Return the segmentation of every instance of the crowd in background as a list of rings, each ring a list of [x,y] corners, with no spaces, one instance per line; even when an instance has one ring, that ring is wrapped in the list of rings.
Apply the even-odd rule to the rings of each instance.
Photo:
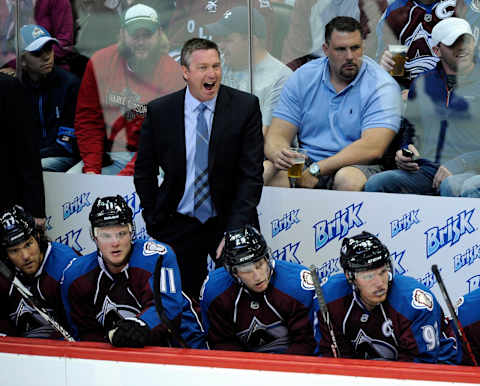
[[[259,98],[265,144],[264,184],[274,186],[294,186],[282,173],[284,169],[273,151],[278,140],[278,118],[285,120],[285,108],[293,104],[290,93],[293,75],[303,64],[325,58],[325,25],[335,16],[348,16],[360,21],[362,44],[359,69],[371,58],[387,71],[392,71],[392,44],[406,46],[406,61],[401,75],[393,77],[402,91],[401,120],[373,124],[390,130],[383,140],[375,142],[372,149],[358,149],[356,154],[345,157],[341,152],[372,128],[372,114],[383,114],[396,107],[396,88],[363,99],[360,103],[373,104],[372,98],[389,98],[390,102],[374,106],[377,111],[365,111],[367,106],[351,119],[356,133],[332,116],[312,115],[313,125],[290,118],[296,129],[288,142],[307,150],[307,167],[318,162],[322,182],[304,175],[295,185],[306,188],[324,188],[477,197],[479,193],[477,141],[475,110],[477,72],[450,76],[446,89],[448,99],[436,127],[425,128],[429,114],[436,114],[439,106],[428,108],[443,91],[443,72],[435,82],[439,89],[436,94],[426,94],[427,102],[417,100],[414,94],[416,76],[438,68],[439,53],[432,38],[432,29],[441,20],[451,17],[465,18],[470,25],[474,45],[463,49],[476,61],[480,10],[477,0],[409,0],[253,1],[253,10],[250,16],[244,0],[199,1],[67,0],[1,0],[0,5],[0,71],[12,75],[16,74],[27,89],[33,110],[32,134],[39,145],[43,171],[120,175],[133,175],[147,102],[185,87],[179,62],[180,47],[191,37],[209,38],[219,44],[222,56],[222,84],[254,94]],[[376,174],[390,170],[414,172],[423,171],[425,162],[429,165],[427,180],[419,182],[432,185],[419,188],[404,185],[410,183],[399,173],[390,173],[388,183],[380,183]],[[36,43],[29,47],[40,36],[34,25],[52,38],[42,48],[45,57],[40,56]],[[399,158],[395,152],[410,145],[415,148],[412,160]],[[304,117],[315,106],[306,104],[297,112]],[[330,131],[330,138],[317,135],[316,129]],[[337,90],[341,104],[348,99]],[[312,67],[312,73],[321,74],[320,68]],[[248,19],[252,26],[249,42]],[[17,47],[21,58],[15,59]],[[331,160],[337,154],[340,160]],[[451,28],[464,28],[455,24]]]

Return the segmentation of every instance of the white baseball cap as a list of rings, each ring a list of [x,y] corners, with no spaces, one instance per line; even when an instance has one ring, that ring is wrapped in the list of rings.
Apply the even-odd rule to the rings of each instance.
[[[143,4],[136,4],[127,9],[124,16],[124,26],[130,34],[133,34],[137,29],[144,28],[154,33],[160,26],[157,13],[154,9],[150,7]]]
[[[461,35],[467,34],[474,38],[471,28],[469,24],[466,20],[460,18],[454,17],[450,17],[442,20],[433,27],[432,32],[432,42],[434,46],[441,43],[447,46],[451,46]]]

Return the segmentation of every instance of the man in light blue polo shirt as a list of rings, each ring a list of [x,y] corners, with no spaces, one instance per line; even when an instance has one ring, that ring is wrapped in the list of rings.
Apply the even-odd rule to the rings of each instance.
[[[325,41],[323,48],[326,56],[308,63],[296,71],[286,83],[282,91],[281,97],[273,116],[273,121],[266,138],[265,153],[267,157],[278,171],[270,181],[265,181],[266,184],[276,186],[288,186],[287,169],[292,166],[294,154],[287,149],[297,134],[300,147],[305,148],[308,155],[307,166],[301,178],[297,180],[297,186],[307,188],[331,188],[341,190],[362,190],[368,177],[382,170],[382,166],[376,165],[399,129],[401,106],[400,89],[391,76],[370,58],[363,56],[363,42],[361,36],[361,26],[358,21],[350,17],[336,17],[329,22],[325,28]]]

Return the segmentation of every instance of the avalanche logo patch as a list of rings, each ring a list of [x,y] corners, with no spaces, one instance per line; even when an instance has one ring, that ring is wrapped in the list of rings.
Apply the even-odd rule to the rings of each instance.
[[[167,253],[167,249],[162,245],[158,244],[154,242],[149,241],[144,244],[143,253],[145,256],[149,256],[157,254],[164,255]]]
[[[312,279],[311,272],[307,270],[303,270],[300,272],[301,286],[304,290],[314,290],[313,277]]]
[[[417,309],[426,309],[430,311],[434,310],[433,309],[433,299],[432,295],[420,289],[416,288],[413,292],[412,297],[412,306]]]
[[[461,305],[463,305],[464,301],[464,297],[462,296],[460,296],[456,302],[455,307],[455,308],[458,314],[458,310]]]

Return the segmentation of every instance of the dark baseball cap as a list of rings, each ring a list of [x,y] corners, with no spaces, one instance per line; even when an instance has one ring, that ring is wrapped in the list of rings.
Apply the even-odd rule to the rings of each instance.
[[[206,25],[207,30],[214,36],[225,36],[235,32],[246,35],[248,34],[248,7],[240,6],[227,10],[224,14],[221,19],[214,23]],[[266,26],[264,18],[257,9],[253,8],[252,11],[252,22],[253,34],[260,38],[266,38]]]

